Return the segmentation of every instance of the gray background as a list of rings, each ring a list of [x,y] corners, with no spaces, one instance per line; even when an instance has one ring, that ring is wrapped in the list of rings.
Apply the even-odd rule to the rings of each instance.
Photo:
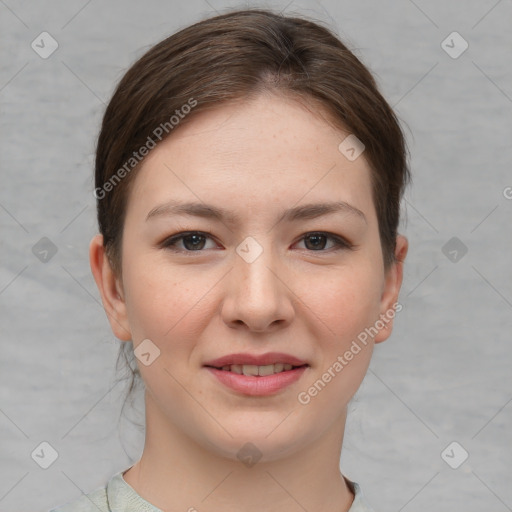
[[[511,380],[512,284],[511,188],[512,94],[511,72],[512,38],[512,1],[462,1],[288,1],[256,4],[308,15],[329,23],[375,74],[382,91],[404,122],[409,142],[414,183],[405,196],[403,232],[411,241],[401,299],[403,306],[391,338],[377,348],[366,379],[351,407],[341,464],[343,472],[358,482],[377,512],[408,511],[512,511],[512,393]],[[126,468],[141,455],[143,437],[125,420],[117,424],[125,384],[116,382],[115,363],[118,345],[109,328],[88,263],[88,243],[96,231],[92,175],[95,141],[105,104],[126,68],[152,45],[182,27],[231,6],[242,8],[244,4],[210,0],[166,1],[0,1],[0,97],[1,119],[0,146],[2,185],[0,192],[1,253],[0,286],[1,342],[0,381],[0,511],[45,511],[106,483],[113,473]],[[44,470],[30,456],[43,440],[53,445],[59,458]],[[43,30],[50,33],[60,47],[44,60],[30,46]],[[450,57],[440,44],[455,30],[470,44],[459,58]],[[47,262],[38,260],[31,249],[43,237],[48,237],[59,250]],[[453,440],[462,446],[448,453],[455,462],[464,448],[470,456],[458,469],[452,469],[440,455]],[[442,249],[453,236],[460,240],[455,262],[452,245]]]

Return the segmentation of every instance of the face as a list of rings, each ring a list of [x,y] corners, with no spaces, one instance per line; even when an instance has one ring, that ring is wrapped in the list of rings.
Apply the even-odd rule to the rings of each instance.
[[[112,301],[110,317],[115,336],[132,341],[150,364],[137,361],[146,386],[147,421],[165,422],[214,452],[233,459],[248,439],[270,460],[290,454],[344,423],[346,406],[358,388],[368,367],[374,343],[389,337],[402,275],[400,264],[385,272],[368,166],[363,155],[351,162],[337,148],[348,134],[334,128],[321,117],[295,101],[275,96],[262,96],[247,102],[227,105],[199,114],[151,152],[134,180],[127,207],[122,246],[122,280],[118,281],[121,299]],[[242,353],[249,364],[252,356],[280,353],[260,362],[266,369],[256,368],[262,374],[281,369],[268,365],[294,358],[293,366],[307,365],[271,376],[238,376],[236,370],[252,374],[255,366],[216,371],[205,366],[224,356]],[[405,257],[406,241],[399,236],[397,254]]]

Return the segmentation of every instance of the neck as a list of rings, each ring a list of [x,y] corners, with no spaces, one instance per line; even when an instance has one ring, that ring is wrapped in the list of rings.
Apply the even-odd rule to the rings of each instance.
[[[354,497],[339,469],[339,465],[346,414],[334,421],[330,428],[308,444],[302,444],[287,456],[266,462],[262,460],[251,466],[243,464],[237,459],[224,456],[196,441],[162,415],[148,393],[146,393],[146,436],[142,458],[123,475],[124,480],[144,499],[162,510],[179,510],[207,512],[221,510],[227,512],[243,510],[249,512],[293,510],[301,508],[309,512],[348,511]]]

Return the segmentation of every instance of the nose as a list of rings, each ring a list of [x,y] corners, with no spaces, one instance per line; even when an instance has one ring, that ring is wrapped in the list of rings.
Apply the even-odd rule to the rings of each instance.
[[[294,293],[290,274],[269,247],[265,247],[261,253],[254,261],[250,262],[236,254],[232,271],[227,274],[225,293],[221,312],[224,323],[233,328],[245,328],[254,332],[270,332],[285,327],[291,323],[295,313],[293,302]]]

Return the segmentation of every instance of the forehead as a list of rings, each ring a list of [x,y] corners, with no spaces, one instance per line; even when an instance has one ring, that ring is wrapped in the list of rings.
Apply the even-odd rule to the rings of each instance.
[[[327,119],[326,113],[313,104],[306,105],[288,97],[265,94],[251,99],[229,103],[197,113],[149,153],[135,177],[132,199],[143,198],[152,203],[175,197],[210,202],[221,194],[219,205],[228,200],[246,207],[263,207],[270,202],[298,203],[302,197],[305,202],[324,200],[344,200],[363,210],[372,209],[370,169],[363,155],[351,162],[340,150],[339,145],[350,133],[333,126]]]

